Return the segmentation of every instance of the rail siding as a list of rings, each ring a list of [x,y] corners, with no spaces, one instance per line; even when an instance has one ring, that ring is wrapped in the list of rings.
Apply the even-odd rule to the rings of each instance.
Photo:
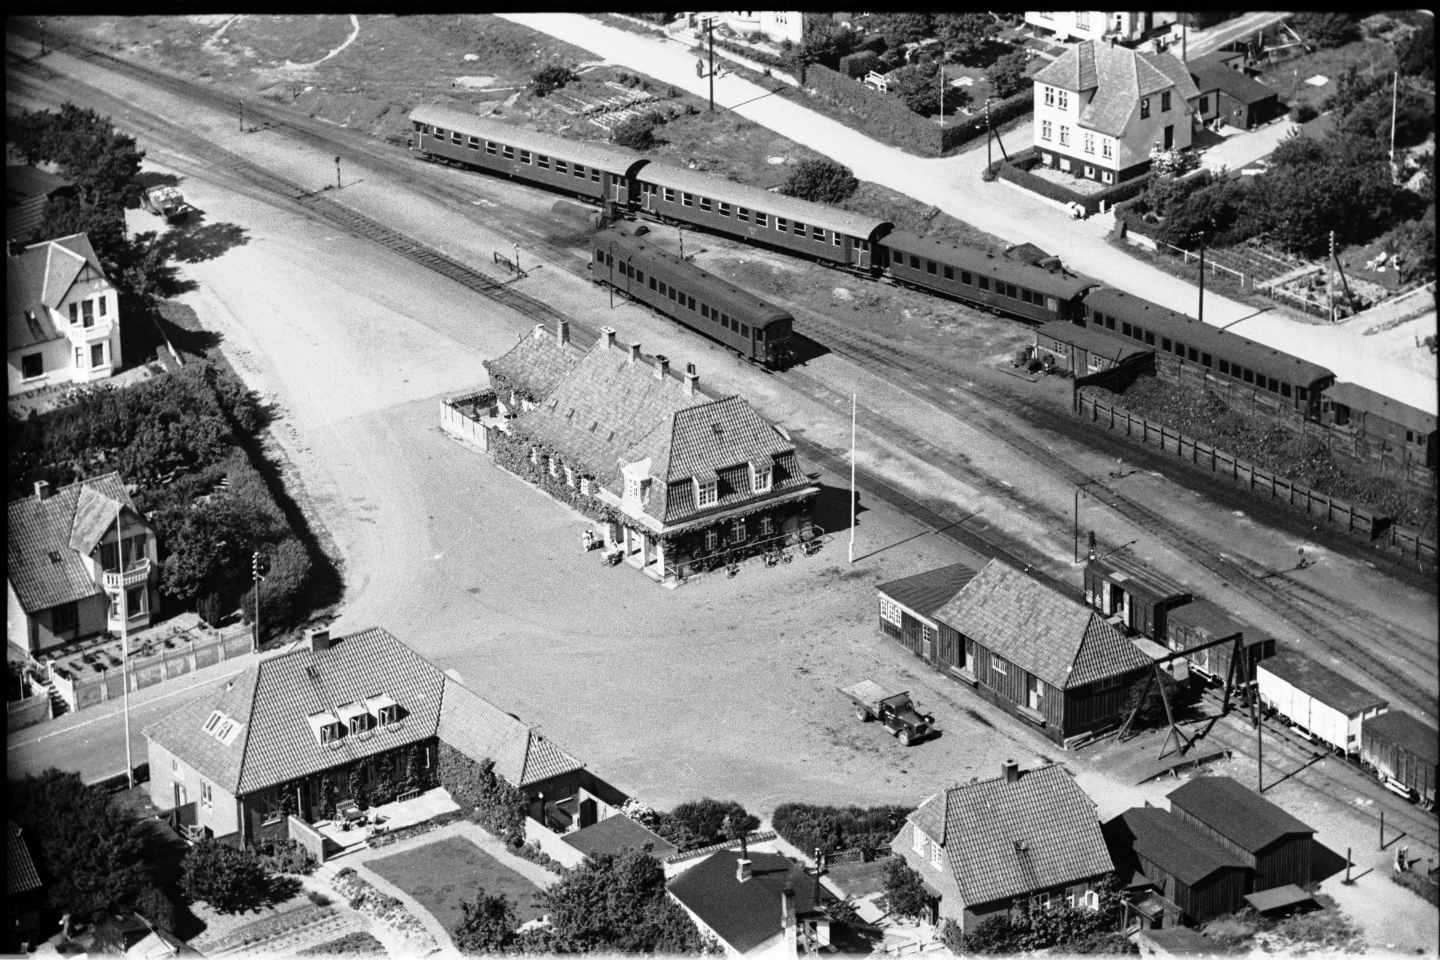
[[[1115,431],[1197,465],[1206,466],[1213,472],[1226,477],[1256,498],[1284,502],[1291,507],[1353,533],[1362,533],[1379,546],[1425,565],[1433,565],[1437,558],[1437,543],[1415,530],[1396,524],[1368,509],[1285,479],[1240,459],[1232,454],[1091,396],[1076,395],[1075,410],[1082,420],[1100,428]]]

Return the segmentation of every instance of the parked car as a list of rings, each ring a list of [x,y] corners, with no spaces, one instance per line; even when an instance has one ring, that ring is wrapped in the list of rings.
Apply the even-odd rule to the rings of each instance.
[[[147,212],[164,217],[168,221],[172,222],[184,219],[192,209],[179,190],[172,186],[162,185],[149,188],[142,193],[142,204]]]
[[[920,714],[907,691],[889,692],[880,685],[868,679],[840,690],[854,702],[856,717],[863,722],[878,720],[904,745],[909,746],[926,737],[934,728],[934,716],[930,714]]]

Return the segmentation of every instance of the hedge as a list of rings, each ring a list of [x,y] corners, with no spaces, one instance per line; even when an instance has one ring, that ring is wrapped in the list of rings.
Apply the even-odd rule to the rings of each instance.
[[[809,856],[818,847],[824,855],[859,848],[868,855],[872,851],[887,848],[900,829],[912,807],[890,805],[870,808],[821,806],[786,802],[777,807],[772,817],[772,824],[777,833]]]
[[[1097,212],[1102,202],[1113,204],[1136,196],[1145,190],[1153,175],[1149,172],[1117,184],[1099,192],[1083,195],[1029,172],[1029,168],[1038,160],[1039,150],[1032,146],[1004,160],[996,161],[989,169],[1002,178],[1031,191],[1066,204],[1079,203],[1085,208],[1087,215]]]
[[[515,838],[523,838],[527,804],[523,793],[494,772],[494,761],[488,758],[477,762],[441,740],[438,752],[439,781],[462,808],[470,810],[472,818],[489,832],[507,842]]]

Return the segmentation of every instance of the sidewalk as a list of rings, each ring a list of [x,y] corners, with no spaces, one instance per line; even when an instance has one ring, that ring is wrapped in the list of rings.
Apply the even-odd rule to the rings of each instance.
[[[987,152],[984,139],[954,158],[922,159],[883,144],[735,75],[715,78],[715,101],[741,116],[848,165],[858,178],[879,183],[1014,243],[1031,242],[1060,256],[1071,268],[1181,312],[1191,313],[1197,294],[1194,285],[1137,260],[1103,242],[1099,243],[1084,221],[1071,221],[1038,197],[1023,195],[979,180]],[[1435,374],[1397,365],[1384,351],[1391,347],[1337,330],[1336,342],[1317,346],[1314,325],[1290,320],[1279,309],[1270,311],[1266,324],[1247,324],[1240,334],[1332,368],[1340,379],[1358,383],[1429,412],[1436,410]],[[617,30],[579,14],[504,14],[500,17],[552,36],[702,97],[708,96],[708,81],[695,77],[693,58],[678,46]],[[1206,297],[1206,322],[1223,327],[1255,314],[1254,307],[1211,294]],[[1012,154],[1030,143],[1017,131],[1005,143]]]

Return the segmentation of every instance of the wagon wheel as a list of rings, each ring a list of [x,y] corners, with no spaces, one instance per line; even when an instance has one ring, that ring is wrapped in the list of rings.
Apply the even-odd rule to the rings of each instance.
[[[855,714],[858,720],[862,722],[869,722],[871,719],[871,713],[866,709],[862,707],[855,710]]]

